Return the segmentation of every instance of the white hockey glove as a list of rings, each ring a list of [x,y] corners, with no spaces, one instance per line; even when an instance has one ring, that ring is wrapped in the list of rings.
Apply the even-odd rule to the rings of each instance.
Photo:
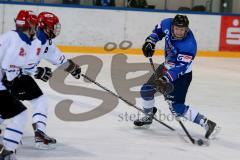
[[[37,67],[37,70],[35,75],[33,76],[37,79],[40,79],[45,82],[46,82],[52,77],[52,73],[51,68],[45,67]]]

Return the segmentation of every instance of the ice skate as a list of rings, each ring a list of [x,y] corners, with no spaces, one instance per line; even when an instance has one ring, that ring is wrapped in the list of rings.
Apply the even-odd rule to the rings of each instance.
[[[42,150],[47,149],[45,150],[50,149],[54,149],[56,147],[56,143],[57,143],[56,139],[52,138],[48,136],[43,132],[39,130],[38,130],[36,131],[35,132],[35,144],[36,148],[40,149],[44,149]]]
[[[152,112],[147,113],[147,115],[146,115],[140,119],[135,120],[134,122],[135,128],[144,128],[148,129],[152,123],[153,118],[157,111],[157,109],[158,108],[154,107]]]
[[[17,160],[17,159],[14,152],[12,151],[6,150],[2,144],[0,144],[0,160]]]
[[[35,137],[35,146],[36,148],[45,150],[46,148],[46,150],[49,149],[54,149],[56,146],[57,140],[51,137],[50,137],[43,132],[41,130],[37,129],[37,126],[35,122],[33,125],[33,126]]]
[[[216,123],[212,121],[207,119],[205,123],[205,126],[204,126],[206,130],[205,137],[207,139],[215,139],[217,134],[219,133],[221,128],[220,127],[216,125]]]

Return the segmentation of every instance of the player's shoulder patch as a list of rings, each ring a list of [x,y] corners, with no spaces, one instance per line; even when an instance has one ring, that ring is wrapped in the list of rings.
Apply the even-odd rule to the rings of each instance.
[[[188,63],[192,61],[193,57],[193,56],[181,54],[178,54],[177,59],[179,61],[185,62]]]

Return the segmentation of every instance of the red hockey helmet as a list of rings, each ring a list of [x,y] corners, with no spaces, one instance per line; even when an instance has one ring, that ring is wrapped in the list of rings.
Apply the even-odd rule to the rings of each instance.
[[[36,28],[38,24],[38,20],[37,16],[33,11],[27,10],[20,10],[15,19],[16,29],[19,30],[23,31],[30,30],[35,31]]]
[[[61,25],[57,16],[52,13],[48,12],[41,12],[38,16],[39,27],[42,28],[49,38],[52,39],[54,38],[60,34],[61,26]]]

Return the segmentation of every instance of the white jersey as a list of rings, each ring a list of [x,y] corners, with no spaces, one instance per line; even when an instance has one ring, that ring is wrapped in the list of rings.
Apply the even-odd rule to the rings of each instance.
[[[24,72],[26,74],[34,72],[36,72],[37,67],[41,60],[42,59],[44,59],[51,63],[51,64],[59,66],[67,62],[67,59],[65,57],[55,45],[52,41],[47,39],[46,36],[42,30],[39,30],[36,37],[33,41],[31,47],[33,51],[35,50],[39,51],[35,54],[36,53],[31,54],[30,58],[27,60],[29,60],[29,64],[31,64],[31,67],[26,68]]]
[[[15,78],[20,74],[21,68],[24,68],[28,66],[28,62],[27,58],[29,51],[31,43],[31,42],[28,37],[24,34],[20,32],[12,31],[10,31],[0,36],[0,90],[4,90],[6,89],[4,85],[3,86],[2,81],[4,74],[6,74],[7,80],[11,81]]]

